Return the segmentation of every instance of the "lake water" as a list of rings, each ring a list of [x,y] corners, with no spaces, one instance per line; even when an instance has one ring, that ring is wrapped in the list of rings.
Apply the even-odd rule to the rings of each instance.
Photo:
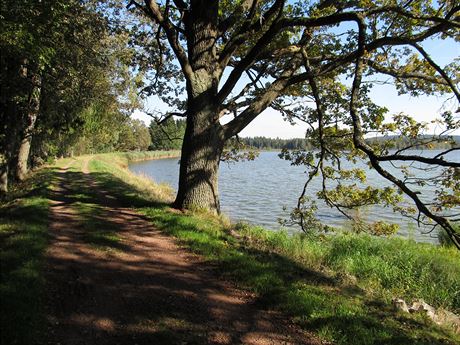
[[[222,211],[234,221],[242,220],[254,224],[260,225],[269,229],[276,230],[280,228],[278,218],[288,218],[290,210],[295,207],[307,176],[304,167],[291,166],[290,162],[280,159],[277,152],[261,152],[259,157],[253,161],[232,164],[220,163],[219,190]],[[408,236],[422,242],[430,242],[437,243],[437,235],[433,233],[426,233],[429,229],[418,228],[415,222],[394,212],[390,209],[379,206],[362,208],[359,213],[364,219],[373,220],[382,220],[393,223],[397,223],[401,226],[400,235]],[[129,167],[130,171],[148,176],[158,183],[166,182],[176,189],[178,184],[179,167],[178,158],[174,158],[131,163]],[[343,226],[346,218],[336,210],[329,207],[319,200],[317,216],[324,223],[333,226]],[[377,185],[381,187],[389,184],[373,170],[369,170],[367,174],[367,180],[370,185]],[[306,194],[313,197],[320,188],[320,179],[314,179]],[[428,201],[434,194],[433,187],[423,187],[423,198]],[[460,155],[456,154],[448,156],[450,160],[460,161]],[[289,232],[300,231],[296,228],[287,228]],[[429,156],[435,155],[435,151],[427,151]],[[287,206],[287,211],[283,211],[283,206]],[[455,212],[460,212],[459,208]]]

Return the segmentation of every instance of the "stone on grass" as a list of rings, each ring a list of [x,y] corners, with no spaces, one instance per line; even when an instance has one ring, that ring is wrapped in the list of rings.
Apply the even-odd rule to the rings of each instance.
[[[406,303],[403,299],[399,298],[396,298],[392,300],[392,303],[395,309],[395,310],[399,311],[406,312],[408,313],[409,311],[408,307]]]
[[[456,334],[460,334],[460,317],[452,312],[442,309],[436,309],[420,299],[413,302],[409,308],[407,304],[403,299],[399,298],[395,298],[391,301],[395,309],[395,310],[404,312],[409,313],[423,313],[435,323],[442,326],[446,326],[452,329]]]

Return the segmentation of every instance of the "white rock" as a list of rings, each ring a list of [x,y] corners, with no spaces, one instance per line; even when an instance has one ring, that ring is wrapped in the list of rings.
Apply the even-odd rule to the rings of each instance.
[[[415,300],[409,308],[406,303],[403,299],[399,298],[395,298],[391,301],[396,310],[413,313],[424,313],[435,323],[439,325],[446,326],[452,329],[455,333],[460,334],[460,316],[446,310],[442,309],[437,310],[422,300]]]
[[[399,298],[396,298],[392,300],[392,303],[396,310],[402,311],[405,312],[409,312],[409,311],[408,307],[406,303],[403,299]]]
[[[440,325],[445,325],[453,329],[455,333],[460,334],[460,316],[446,310],[440,309],[436,313],[435,317],[434,322]]]
[[[418,300],[413,302],[413,304],[409,308],[409,312],[413,313],[414,312],[425,312],[428,317],[433,320],[435,320],[434,319],[436,315],[436,309],[423,301],[424,300]]]

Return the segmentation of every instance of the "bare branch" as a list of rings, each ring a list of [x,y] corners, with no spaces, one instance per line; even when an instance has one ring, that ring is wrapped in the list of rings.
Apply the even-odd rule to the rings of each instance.
[[[440,153],[433,157],[434,158],[436,159],[442,157],[442,156],[447,154],[448,153],[455,151],[460,150],[460,147],[454,147],[456,148],[452,148],[444,151]]]

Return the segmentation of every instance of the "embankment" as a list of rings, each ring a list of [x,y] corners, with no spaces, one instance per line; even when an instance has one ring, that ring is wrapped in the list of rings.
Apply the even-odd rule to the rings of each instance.
[[[141,158],[139,153],[132,156],[116,153],[77,158],[72,167],[78,171],[89,160],[89,169],[93,178],[104,192],[141,213],[160,230],[169,235],[213,265],[221,277],[256,295],[259,304],[282,312],[303,328],[334,344],[459,344],[460,338],[449,329],[436,326],[424,314],[403,314],[392,309],[391,298],[398,297],[408,300],[419,298],[438,308],[460,313],[460,253],[454,249],[395,238],[386,239],[354,234],[337,234],[333,236],[290,236],[283,232],[272,232],[242,224],[232,224],[224,218],[202,213],[172,211],[168,206],[173,197],[171,188],[132,174],[126,167],[130,160]],[[56,182],[56,170],[70,161],[65,160],[37,172],[15,191],[10,200],[0,206],[1,263],[2,343],[17,343],[32,344],[40,341],[46,332],[43,299],[44,289],[43,256],[47,246],[47,217],[50,197]],[[75,195],[84,202],[85,196]]]

